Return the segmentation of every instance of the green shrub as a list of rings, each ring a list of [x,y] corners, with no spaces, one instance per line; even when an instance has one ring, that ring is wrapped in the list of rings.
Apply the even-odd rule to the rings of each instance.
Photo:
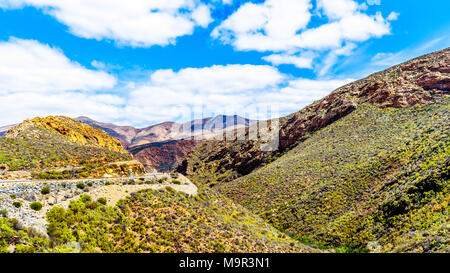
[[[93,184],[92,182],[88,182],[87,184],[90,188],[91,186],[92,188]]]
[[[30,208],[36,211],[40,211],[42,208],[42,204],[39,202],[34,202],[30,204]]]
[[[100,198],[96,201],[101,204],[106,205],[107,203],[107,199],[103,197]]]
[[[22,203],[18,201],[14,202],[13,201],[13,206],[17,208],[20,208],[22,204]]]
[[[16,197],[16,195],[15,194],[11,194],[10,197],[11,199],[15,199]]]
[[[182,183],[178,180],[173,180],[172,183],[174,184],[179,185]]]
[[[86,185],[82,182],[80,182],[75,186],[80,189],[84,189]]]
[[[92,199],[89,195],[85,194],[83,194],[80,196],[80,200],[84,203],[86,203],[92,201]]]
[[[43,187],[41,190],[41,193],[44,194],[49,194],[50,192],[50,187],[46,186],[47,187]]]

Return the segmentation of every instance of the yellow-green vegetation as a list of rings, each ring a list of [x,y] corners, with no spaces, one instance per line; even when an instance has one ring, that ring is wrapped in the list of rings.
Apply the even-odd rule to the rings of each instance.
[[[11,129],[12,133],[8,132],[4,135],[8,136],[10,134],[21,134],[23,130],[28,130],[28,126],[27,123],[32,123],[32,126],[39,126],[57,134],[74,143],[84,146],[91,146],[103,148],[112,151],[120,153],[126,153],[126,150],[122,146],[118,140],[112,137],[104,131],[100,129],[78,121],[69,117],[61,116],[48,116],[43,118],[37,117],[31,120],[27,120],[22,124]]]
[[[0,164],[8,171],[32,171],[32,177],[36,179],[57,179],[80,178],[88,177],[92,173],[102,174],[104,164],[114,162],[131,160],[132,156],[125,150],[118,141],[101,130],[66,117],[48,117],[28,120],[10,129],[0,140]]]
[[[49,237],[54,245],[62,245],[75,241],[79,242],[82,252],[302,252],[319,251],[312,248],[305,246],[281,233],[266,223],[262,219],[217,193],[209,189],[201,190],[198,196],[190,196],[168,189],[158,191],[148,190],[132,194],[127,198],[118,202],[116,207],[105,206],[101,199],[94,203],[89,196],[83,195],[78,201],[72,201],[67,210],[60,207],[54,207],[47,213]]]
[[[12,138],[0,137],[0,163],[6,164],[10,170],[37,170],[47,168],[58,167],[70,165],[83,165],[100,163],[118,161],[128,160],[132,157],[126,153],[113,152],[105,148],[90,146],[84,146],[71,142],[60,136],[40,127],[34,127],[33,131],[38,137],[18,137]]]
[[[48,239],[44,236],[34,231],[34,230],[21,227],[16,219],[11,219],[0,217],[0,253],[6,253],[10,252],[23,253],[48,252],[47,251],[50,247],[50,243]]]
[[[221,183],[215,187],[218,191],[261,216],[280,230],[295,238],[312,241],[328,246],[337,246],[362,249],[370,248],[381,251],[449,252],[449,179],[450,146],[449,131],[450,123],[449,104],[450,100],[447,96],[443,101],[426,106],[400,109],[389,108],[383,109],[368,105],[363,105],[349,115],[319,131],[278,159],[246,176],[227,183]]]

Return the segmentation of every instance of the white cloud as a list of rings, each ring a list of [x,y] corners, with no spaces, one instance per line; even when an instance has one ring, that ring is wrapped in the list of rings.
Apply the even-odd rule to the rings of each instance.
[[[198,0],[130,0],[126,1],[116,0],[86,0],[72,1],[50,0],[0,0],[0,7],[11,9],[32,6],[39,8],[69,27],[71,33],[84,38],[97,39],[107,39],[114,40],[119,44],[140,47],[148,47],[154,45],[166,45],[174,42],[177,37],[192,34],[195,26],[205,27],[212,21],[209,8]]]
[[[339,19],[353,14],[357,11],[358,7],[357,3],[351,0],[318,0],[317,3],[318,8],[323,10],[324,14],[331,19]]]
[[[190,119],[192,107],[204,107],[205,111],[219,113],[234,111],[238,113],[245,112],[245,107],[251,105],[255,97],[266,90],[275,89],[286,80],[286,76],[282,74],[276,69],[270,66],[254,65],[228,65],[226,66],[216,66],[201,68],[188,68],[175,72],[171,70],[160,70],[153,73],[148,82],[131,90],[129,94],[129,100],[125,109],[125,114],[129,119],[142,124],[180,118],[186,120]]]
[[[292,64],[296,66],[298,68],[312,68],[313,62],[315,55],[309,54],[309,56],[303,55],[298,56],[294,55],[282,54],[274,54],[267,56],[263,57],[263,61],[264,60],[273,64],[277,66],[281,64]]]
[[[390,20],[386,19],[379,13],[372,15],[366,14],[367,5],[351,0],[317,0],[317,7],[315,15],[311,13],[312,6],[310,0],[267,0],[262,4],[247,3],[243,5],[212,31],[212,37],[220,40],[226,44],[231,44],[235,49],[245,51],[253,50],[263,52],[274,52],[279,53],[263,58],[277,65],[282,63],[295,65],[295,59],[300,67],[307,67],[308,61],[298,58],[298,53],[306,50],[315,52],[318,57],[331,50],[338,50],[347,44],[355,44],[366,41],[372,38],[378,38],[391,33]],[[318,26],[308,27],[312,16],[327,17],[328,21]],[[392,12],[391,20],[398,14]]]
[[[9,92],[22,91],[45,92],[73,91],[78,90],[85,91],[112,88],[117,82],[116,78],[104,72],[87,69],[79,64],[70,60],[59,50],[32,40],[25,40],[12,38],[7,42],[0,42],[0,95]]]
[[[286,115],[296,111],[328,94],[336,88],[351,80],[338,80],[332,81],[322,80],[292,79],[270,66],[242,65],[228,65],[199,68],[188,68],[175,72],[171,70],[162,70],[154,72],[148,82],[130,90],[128,103],[124,110],[124,116],[136,124],[146,125],[157,122],[180,119],[186,121],[191,119],[193,115],[200,118],[203,112],[208,117],[211,113],[220,114],[237,114],[254,118],[264,118],[266,114],[263,110],[269,108],[282,110],[278,115]]]
[[[12,38],[7,42],[0,42],[0,124],[12,124],[20,122],[24,119],[40,115],[58,114],[77,115],[85,114],[105,119],[114,117],[118,115],[118,106],[125,101],[121,97],[109,94],[96,94],[94,90],[109,89],[116,85],[116,78],[104,72],[88,69],[70,60],[59,50],[32,40],[24,40]]]
[[[398,20],[398,18],[400,14],[400,13],[395,12],[391,12],[387,18],[388,21],[393,21]]]
[[[330,51],[326,57],[324,59],[319,70],[319,76],[323,76],[336,64],[339,59],[340,56],[348,56],[352,54],[354,49],[356,49],[356,45],[352,43],[349,43],[344,46],[340,48]]]
[[[227,43],[232,43],[238,50],[256,50],[260,51],[277,50],[284,50],[292,47],[293,39],[298,31],[306,27],[310,20],[311,15],[309,11],[310,5],[309,0],[268,0],[261,4],[247,3],[243,5],[233,14],[212,31],[212,36],[218,38]]]

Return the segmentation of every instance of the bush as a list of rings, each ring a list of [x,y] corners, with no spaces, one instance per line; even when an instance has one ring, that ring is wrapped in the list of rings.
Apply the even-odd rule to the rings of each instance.
[[[41,193],[44,194],[49,194],[50,192],[50,187],[46,186],[47,187],[43,187],[41,190]]]
[[[178,180],[173,180],[172,183],[174,184],[179,185],[182,183]]]
[[[15,194],[11,194],[10,197],[11,199],[15,199],[16,197],[16,195]]]
[[[7,217],[7,213],[6,209],[1,209],[0,212],[0,217]]]
[[[13,206],[17,208],[20,208],[22,204],[21,202],[15,201],[17,202],[13,202]]]
[[[80,200],[84,203],[90,202],[92,199],[89,195],[85,194],[83,194],[80,196]]]
[[[96,201],[101,204],[106,205],[107,203],[107,199],[103,197],[100,198]]]
[[[86,185],[82,182],[80,182],[75,186],[80,189],[84,189]]]
[[[88,182],[87,184],[90,188],[91,186],[92,188],[93,184],[92,182]]]
[[[42,204],[39,202],[34,202],[30,204],[30,208],[36,211],[40,211],[42,208]]]

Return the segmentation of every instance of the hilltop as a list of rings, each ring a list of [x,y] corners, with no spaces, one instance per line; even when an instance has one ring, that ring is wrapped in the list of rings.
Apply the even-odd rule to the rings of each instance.
[[[109,135],[102,130],[63,116],[49,116],[49,117],[26,120],[20,124],[12,127],[0,138],[0,163],[3,167],[0,176],[4,179],[28,179],[32,178],[47,179],[54,178],[58,179],[65,178],[98,176],[115,174],[122,175],[128,175],[128,169],[138,172],[143,172],[143,166],[136,162],[129,162],[133,157],[121,145],[119,141]],[[118,165],[110,164],[115,162],[125,162]]]

